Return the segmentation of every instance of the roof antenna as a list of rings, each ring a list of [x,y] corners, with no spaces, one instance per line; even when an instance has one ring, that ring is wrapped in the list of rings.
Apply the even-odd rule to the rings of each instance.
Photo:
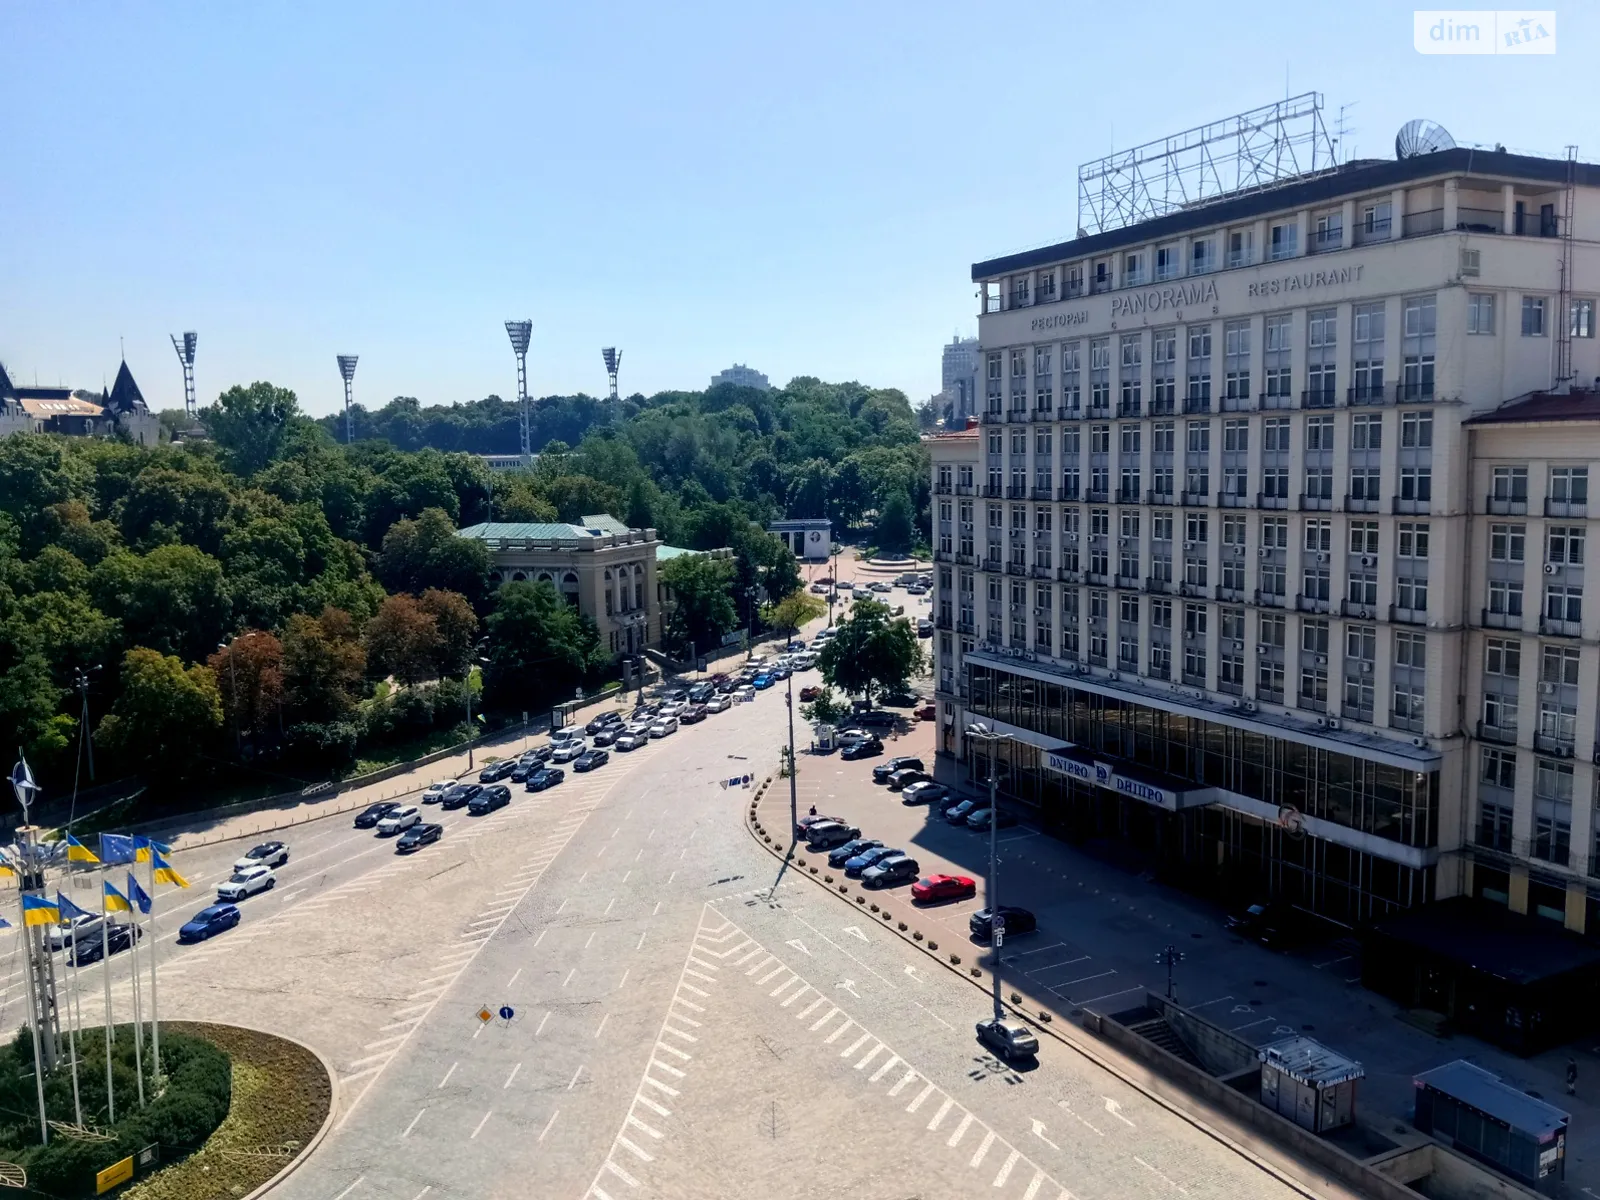
[[[125,339],[119,334],[119,355],[122,361],[125,362]]]

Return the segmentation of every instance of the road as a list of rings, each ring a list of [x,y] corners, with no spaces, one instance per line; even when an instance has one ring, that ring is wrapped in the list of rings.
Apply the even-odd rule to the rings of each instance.
[[[773,691],[536,797],[518,791],[511,806],[481,819],[450,812],[443,842],[405,859],[342,816],[298,827],[277,891],[247,900],[242,927],[199,947],[174,947],[170,935],[245,843],[188,851],[178,864],[196,883],[194,904],[167,907],[157,930],[164,1018],[232,1019],[293,1035],[322,1051],[341,1076],[336,1127],[315,1154],[273,1193],[289,1200],[446,1200],[453,1197],[813,1196],[820,1190],[905,1196],[977,1192],[1022,1200],[1147,1196],[1254,1198],[1298,1195],[1286,1184],[1068,1049],[1048,1040],[1036,1069],[1017,1073],[979,1052],[971,1027],[986,1005],[972,987],[805,880],[775,880],[776,864],[741,827],[748,791],[719,786],[729,776],[771,771],[786,723],[781,693]],[[128,1001],[125,955],[112,962],[120,1013]],[[0,973],[0,1003],[11,1003],[17,978]],[[97,967],[82,978],[87,999],[101,986]]]

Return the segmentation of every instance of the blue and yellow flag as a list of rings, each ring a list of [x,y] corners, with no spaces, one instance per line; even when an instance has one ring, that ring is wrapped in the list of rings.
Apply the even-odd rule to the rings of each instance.
[[[151,898],[138,883],[131,871],[127,876],[128,890],[128,896],[141,914],[148,915],[152,909],[152,902]]]
[[[67,921],[90,915],[87,911],[77,905],[62,893],[58,891],[56,901],[59,912],[63,921]]]
[[[136,861],[136,848],[135,839],[128,835],[101,833],[99,837],[100,855],[102,862],[109,864],[131,863]]]
[[[89,864],[100,864],[100,858],[69,833],[66,838],[68,861]]]
[[[106,913],[121,912],[131,912],[131,906],[128,899],[107,879],[104,883],[104,909]]]
[[[189,888],[189,883],[162,857],[161,850],[152,846],[153,860],[153,879],[155,883],[166,883],[175,885],[182,888]]]
[[[22,906],[25,925],[31,927],[41,925],[58,924],[60,920],[60,911],[58,905],[48,897],[40,895],[24,894],[22,898]]]
[[[15,878],[17,874],[16,868],[10,857],[4,851],[0,851],[0,877],[8,877]]]
[[[171,854],[171,846],[140,835],[135,835],[133,839],[135,850],[136,862],[150,862],[154,851],[158,862],[160,854]]]

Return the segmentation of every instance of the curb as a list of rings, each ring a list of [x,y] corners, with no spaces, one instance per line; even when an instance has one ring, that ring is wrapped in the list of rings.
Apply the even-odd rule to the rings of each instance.
[[[745,828],[759,846],[784,863],[788,863],[799,878],[809,879],[841,902],[856,892],[856,906],[864,917],[870,914],[881,927],[922,952],[943,968],[988,995],[990,989],[984,980],[993,978],[978,967],[964,967],[960,958],[930,949],[928,939],[914,940],[905,922],[896,920],[886,908],[866,899],[867,891],[853,888],[851,883],[826,884],[821,873],[799,863],[799,843],[788,829],[788,849],[781,848],[782,839],[771,839],[769,831],[759,827],[757,809],[776,776],[769,775],[758,785],[746,811]],[[1325,1196],[1185,1108],[1164,1097],[1126,1069],[1057,1027],[1052,1016],[1034,1015],[1007,1000],[1005,1007],[1040,1033],[1048,1035],[1112,1075],[1141,1094],[1309,1200],[1325,1200]],[[869,903],[880,911],[870,913]]]
[[[320,1145],[331,1131],[340,1108],[341,1090],[338,1076],[332,1065],[319,1050],[303,1042],[271,1031],[254,1029],[250,1026],[238,1026],[269,1036],[273,1036],[301,1047],[313,1055],[328,1076],[330,1088],[329,1107],[321,1127],[299,1154],[270,1179],[246,1195],[241,1200],[257,1200],[279,1185],[300,1167]]]

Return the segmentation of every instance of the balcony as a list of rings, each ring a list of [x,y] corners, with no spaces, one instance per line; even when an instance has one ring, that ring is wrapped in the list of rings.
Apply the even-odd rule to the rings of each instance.
[[[1075,405],[1073,406],[1064,406],[1058,407],[1055,411],[1055,419],[1064,421],[1081,419],[1082,414],[1081,409]]]
[[[1030,498],[1037,501],[1050,501],[1053,497],[1053,490],[1049,485],[1041,486],[1035,486],[1030,489]]]
[[[954,555],[954,560],[957,565],[971,566],[974,562],[974,555],[970,552],[959,552]]]
[[[951,615],[947,613],[940,613],[935,619],[935,625],[938,630],[949,631],[953,628],[953,621]]]
[[[1116,494],[1116,502],[1120,504],[1139,504],[1141,497],[1140,489],[1136,486],[1133,487],[1119,487]]]
[[[1544,502],[1544,516],[1554,518],[1587,518],[1587,500],[1580,501],[1551,499],[1547,497]]]
[[[1028,567],[1026,563],[1012,561],[1006,564],[1006,571],[1007,575],[1022,576],[1028,575]]]
[[[985,571],[993,573],[1001,573],[1003,565],[1002,561],[997,555],[990,555],[983,560],[979,565],[979,569]]]
[[[1390,622],[1394,623],[1425,626],[1427,621],[1426,611],[1419,609],[1403,608],[1397,605],[1391,605],[1388,610]]]
[[[1539,630],[1542,635],[1576,638],[1581,637],[1581,622],[1574,620],[1565,620],[1545,616],[1540,619]]]
[[[955,494],[959,496],[972,496],[975,491],[975,485],[972,483],[957,483],[955,486]]]
[[[1331,602],[1326,598],[1312,597],[1297,593],[1295,606],[1298,611],[1324,614],[1331,613]]]
[[[1505,215],[1502,210],[1458,207],[1456,230],[1466,232],[1501,234],[1505,233]]]
[[[1108,277],[1096,277],[1090,280],[1089,287],[1089,295],[1095,295],[1102,294],[1111,290],[1112,286],[1112,280]]]
[[[1049,564],[1041,564],[1035,563],[1031,569],[1031,573],[1034,578],[1039,579],[1049,580],[1054,578],[1054,570]]]
[[[935,483],[933,490],[936,495],[950,495],[953,491],[953,484],[947,480],[942,480]]]
[[[1108,503],[1110,494],[1108,489],[1096,489],[1092,488],[1085,493],[1086,501],[1092,503]]]
[[[1206,491],[1185,491],[1180,494],[1180,504],[1184,506],[1210,506],[1210,493]]]
[[[1196,583],[1184,582],[1179,584],[1178,589],[1180,595],[1189,599],[1209,599],[1207,585]]]
[[[1175,503],[1175,493],[1169,490],[1150,489],[1146,494],[1145,503],[1152,505],[1171,505]]]
[[[1285,607],[1286,599],[1284,594],[1267,592],[1257,589],[1254,594],[1255,605],[1269,607]]]
[[[1256,507],[1264,509],[1287,509],[1287,496],[1263,493],[1256,493]]]
[[[1082,572],[1076,568],[1061,567],[1057,569],[1058,578],[1062,581],[1066,582],[1077,583],[1082,581]]]
[[[1485,498],[1485,511],[1491,515],[1527,515],[1527,502],[1526,495],[1500,496],[1491,494]]]
[[[1443,208],[1405,214],[1402,219],[1402,236],[1407,238],[1432,234],[1443,231]]]
[[[1343,226],[1315,230],[1308,239],[1308,253],[1313,255],[1343,249]]]
[[[1388,218],[1372,220],[1355,225],[1352,230],[1354,246],[1360,246],[1390,240],[1392,235],[1392,223]]]
[[[941,549],[933,551],[933,560],[936,562],[948,563],[953,561],[953,556],[950,551]]]
[[[1036,423],[1046,423],[1054,420],[1054,410],[1047,405],[1036,407],[1032,410],[1031,417],[1032,421]]]
[[[960,634],[971,636],[975,635],[975,624],[973,620],[969,619],[957,621],[956,632]]]
[[[1346,403],[1351,406],[1370,406],[1383,405],[1390,396],[1382,384],[1364,384],[1350,387],[1346,389]]]
[[[1332,511],[1332,506],[1331,496],[1312,496],[1301,494],[1298,498],[1298,507],[1300,511]]]
[[[1343,500],[1343,511],[1350,513],[1376,513],[1380,511],[1380,504],[1376,498],[1360,497],[1346,495]]]
[[[1144,584],[1146,591],[1153,594],[1170,594],[1172,587],[1171,580],[1154,577],[1146,577]]]
[[[1293,407],[1293,396],[1286,391],[1279,392],[1270,390],[1257,394],[1258,407],[1262,410],[1268,410],[1289,409]]]
[[[988,483],[983,486],[983,496],[990,498],[997,498],[1001,497],[1003,489],[1001,484],[997,483]]]
[[[1029,411],[1024,407],[1014,407],[1007,410],[1005,416],[1005,422],[1009,424],[1020,423],[1026,423],[1029,419]]]
[[[1551,238],[1559,236],[1559,218],[1553,213],[1541,213],[1515,212],[1513,218],[1513,232],[1520,236],[1533,236]]]
[[[1246,394],[1242,395],[1225,393],[1220,399],[1220,408],[1223,413],[1244,413],[1256,411],[1250,396]]]
[[[1140,582],[1137,576],[1118,573],[1112,577],[1114,587],[1118,589],[1138,591],[1140,587]]]
[[[1392,513],[1399,515],[1428,515],[1431,510],[1431,500],[1397,496],[1392,499]]]
[[[1084,293],[1084,284],[1082,280],[1074,281],[1070,280],[1065,283],[1063,290],[1063,299],[1069,299],[1081,297]]]
[[[1515,746],[1517,742],[1517,729],[1513,726],[1508,727],[1492,724],[1481,720],[1476,723],[1476,736],[1478,741],[1510,746]]]
[[[1137,418],[1141,416],[1141,402],[1137,400],[1119,400],[1116,409],[1116,417],[1121,418]]]
[[[1183,413],[1188,414],[1208,414],[1213,412],[1210,397],[1185,397],[1183,403]]]
[[[1158,387],[1157,394],[1153,395],[1149,405],[1149,416],[1170,416],[1175,414],[1175,404],[1172,396],[1160,396]]]
[[[1521,612],[1511,613],[1491,610],[1485,607],[1481,612],[1480,624],[1485,628],[1489,628],[1513,630],[1521,630],[1523,626],[1523,616]]]
[[[1329,385],[1317,388],[1301,390],[1300,399],[1300,408],[1305,409],[1328,409],[1337,407],[1337,390]]]
[[[1430,379],[1410,382],[1399,382],[1393,385],[1395,402],[1400,403],[1431,401],[1435,399],[1435,381]]]
[[[1350,618],[1364,620],[1374,619],[1378,610],[1377,604],[1364,601],[1345,599],[1341,601],[1341,615]]]
[[[1218,493],[1218,502],[1221,507],[1241,508],[1246,506],[1247,497],[1243,492],[1223,490]]]

